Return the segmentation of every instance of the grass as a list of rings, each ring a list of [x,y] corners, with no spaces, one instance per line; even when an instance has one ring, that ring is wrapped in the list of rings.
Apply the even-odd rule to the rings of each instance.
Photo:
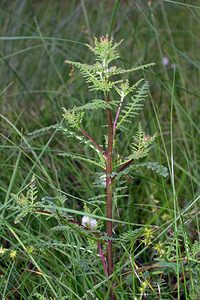
[[[74,224],[67,223],[65,218],[70,216],[81,223],[81,217],[85,215],[84,204],[88,205],[91,215],[101,220],[102,229],[106,219],[104,215],[105,204],[104,191],[93,186],[97,176],[96,166],[88,165],[83,161],[61,157],[59,153],[78,153],[94,159],[94,154],[86,145],[81,149],[79,143],[67,138],[56,129],[45,134],[27,135],[31,132],[55,124],[61,120],[61,106],[70,107],[81,105],[88,102],[88,91],[81,76],[63,63],[66,59],[90,63],[92,60],[84,44],[92,42],[92,37],[111,33],[116,41],[124,39],[119,65],[129,68],[144,63],[155,62],[157,66],[142,74],[148,79],[151,93],[140,119],[148,134],[158,132],[157,146],[151,155],[153,159],[168,167],[170,175],[165,179],[146,171],[140,172],[119,185],[114,198],[114,225],[115,237],[122,239],[116,242],[115,252],[116,268],[113,278],[116,286],[116,299],[199,299],[198,284],[200,280],[199,253],[199,174],[200,146],[198,137],[200,132],[199,121],[200,108],[199,103],[199,41],[198,37],[200,8],[198,2],[180,1],[94,1],[71,1],[42,1],[35,3],[14,0],[8,7],[7,1],[0,1],[1,16],[0,59],[1,63],[0,94],[0,159],[1,241],[2,249],[8,249],[0,256],[0,293],[3,299],[96,299],[109,299],[109,280],[104,274],[101,263],[96,251],[96,241]],[[35,196],[34,200],[39,202],[43,210],[51,205],[53,216],[40,212],[27,214],[18,224],[13,221],[20,212],[20,208],[15,199],[29,190],[33,174],[36,176]],[[100,144],[102,143],[97,127],[103,125],[102,112],[92,115],[88,114],[84,127]],[[121,137],[122,142],[118,149],[127,156],[129,141],[137,127],[133,123],[133,129]],[[144,243],[148,233],[144,231],[132,231],[140,228],[153,228],[151,244]],[[153,247],[160,242],[165,253],[165,260],[158,261],[160,257]],[[132,83],[143,75],[136,72],[128,78]],[[171,63],[165,67],[162,63],[162,59],[166,55]],[[16,257],[11,258],[11,252],[17,250]],[[129,236],[122,235],[129,230]]]

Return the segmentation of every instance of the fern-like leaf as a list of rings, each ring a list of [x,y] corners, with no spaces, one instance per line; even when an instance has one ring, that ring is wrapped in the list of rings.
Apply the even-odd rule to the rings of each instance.
[[[83,116],[84,118],[84,112],[82,111],[80,111],[76,113],[75,114],[74,110],[66,110],[63,106],[63,112],[64,110],[63,117],[66,120],[70,127],[74,128],[79,129],[82,122]]]
[[[168,170],[165,166],[161,165],[157,162],[145,162],[141,163],[134,165],[134,168],[147,167],[147,168],[152,170],[156,172],[158,174],[164,177],[167,177],[169,175]]]
[[[122,127],[120,126],[126,122],[131,123],[130,119],[134,118],[139,112],[143,107],[143,103],[148,93],[148,89],[149,87],[148,82],[145,82],[137,91],[135,96],[132,97],[132,102],[128,103],[122,110],[121,116],[117,125],[117,129]]]
[[[112,71],[112,75],[126,74],[132,72],[140,70],[143,70],[151,67],[155,65],[155,63],[148,63],[150,64],[145,64],[140,66],[129,69],[125,70],[127,69],[116,68],[116,69]]]
[[[132,160],[137,160],[143,158],[147,156],[151,148],[151,146],[156,137],[156,134],[155,134],[151,137],[145,134],[140,123],[139,122],[138,129],[138,130],[135,136],[134,136],[132,144],[130,146],[132,152],[127,159],[127,161]]]
[[[55,129],[59,129],[60,125],[60,123],[56,123],[56,124],[46,127],[42,128],[38,130],[36,130],[30,133],[28,133],[28,137],[29,136],[33,138],[40,137],[38,136],[44,135],[48,133],[50,132],[48,131]]]
[[[89,89],[92,91],[97,90],[101,91],[106,92],[110,91],[115,85],[122,81],[123,80],[113,81],[109,81],[106,76],[103,76],[104,72],[104,70],[100,64],[89,65],[80,63],[81,62],[74,62],[66,60],[65,62],[72,65],[77,68],[78,68],[82,75],[85,79],[86,83],[90,84],[89,85]]]
[[[111,104],[114,104],[114,102],[110,103],[105,102],[104,100],[95,99],[90,102],[84,105],[78,107],[74,107],[73,110],[73,111],[77,112],[75,111],[93,110],[104,109],[104,110],[108,108],[111,108]]]
[[[122,40],[118,43],[113,44],[113,40],[111,38],[109,41],[108,36],[104,36],[106,37],[101,37],[99,41],[96,37],[94,40],[94,47],[93,47],[90,45],[86,44],[87,47],[94,53],[95,57],[96,60],[102,62],[107,61],[105,62],[109,63],[113,61],[120,57],[119,56],[118,51],[117,53],[116,48],[120,45],[123,40]]]
[[[100,162],[99,162],[96,160],[88,158],[84,156],[74,154],[70,153],[60,153],[59,155],[61,156],[70,158],[76,160],[80,160],[86,162],[90,164],[92,164],[99,167],[104,169],[105,166]]]
[[[200,242],[196,240],[193,244],[192,246],[191,253],[191,257],[195,259],[197,259],[199,257],[200,259]]]
[[[133,164],[128,167],[122,171],[118,172],[120,173],[113,172],[112,175],[115,179],[118,179],[125,175],[130,174],[136,170],[137,169],[143,167],[148,167],[146,168],[150,169],[159,175],[160,175],[166,178],[169,175],[168,170],[167,168],[161,165],[157,162],[142,162],[144,163]]]
[[[63,133],[68,138],[73,138],[75,139],[81,144],[87,145],[99,155],[99,159],[102,161],[104,161],[104,158],[100,151],[95,147],[91,141],[87,139],[82,136],[78,135],[77,133],[70,130],[69,129],[62,126],[61,129]]]
[[[121,234],[116,240],[119,242],[124,244],[125,243],[129,243],[137,240],[142,234],[143,230],[142,228],[137,228],[139,229],[131,230],[130,230],[126,232]]]
[[[28,197],[30,202],[32,203],[30,204],[34,204],[34,203],[37,199],[38,192],[36,184],[36,179],[34,175],[33,176],[30,183],[28,192],[27,193],[27,197]]]

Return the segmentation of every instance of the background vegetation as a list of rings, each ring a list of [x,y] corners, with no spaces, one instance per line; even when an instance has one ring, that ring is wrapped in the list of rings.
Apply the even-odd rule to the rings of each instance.
[[[115,219],[122,223],[115,223],[116,237],[120,237],[121,245],[114,250],[117,267],[115,278],[117,299],[199,299],[198,285],[200,281],[199,252],[199,171],[200,152],[199,135],[200,131],[199,122],[200,107],[199,102],[200,69],[199,50],[200,6],[198,1],[176,1],[170,0],[138,1],[9,1],[1,0],[0,5],[1,19],[0,56],[1,66],[0,89],[0,172],[1,230],[0,293],[4,299],[109,299],[108,282],[96,252],[96,243],[74,225],[64,222],[69,215],[79,223],[84,213],[84,203],[89,207],[90,212],[101,217],[103,226],[104,205],[103,188],[93,185],[98,177],[96,168],[74,159],[61,157],[59,153],[68,152],[91,156],[89,149],[53,129],[44,135],[28,135],[33,131],[60,122],[62,115],[62,106],[71,107],[87,103],[91,98],[81,75],[64,63],[65,59],[90,63],[93,59],[84,44],[92,42],[93,36],[112,35],[116,41],[125,40],[120,48],[120,65],[128,68],[155,61],[156,66],[144,73],[136,72],[128,78],[133,83],[143,75],[150,82],[150,94],[140,119],[147,133],[158,132],[157,145],[151,153],[151,158],[168,167],[170,175],[166,179],[145,170],[127,178],[115,196]],[[101,144],[104,138],[101,132],[103,112],[88,113],[84,127]],[[22,211],[22,202],[28,200],[43,204],[43,210],[50,203],[52,207],[51,215],[42,213],[27,205]],[[132,125],[132,130],[121,136],[121,150],[124,155],[128,155],[128,143],[136,129],[137,123]],[[146,231],[131,231],[147,225]],[[128,230],[130,234],[124,237],[123,233]],[[63,225],[65,230],[55,227]],[[159,258],[159,266],[154,266]],[[148,228],[152,231],[149,237]]]

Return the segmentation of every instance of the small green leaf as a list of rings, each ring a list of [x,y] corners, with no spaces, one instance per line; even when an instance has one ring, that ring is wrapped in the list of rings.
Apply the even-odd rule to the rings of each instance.
[[[136,93],[131,99],[133,100],[127,104],[126,104],[122,111],[121,116],[117,125],[117,129],[122,127],[121,126],[126,122],[127,122],[131,121],[129,120],[135,117],[143,107],[143,103],[148,94],[149,89],[149,85],[148,82],[145,82],[136,92]],[[140,79],[140,81],[136,83],[136,87],[141,81]]]
[[[75,114],[74,110],[66,110],[64,107],[63,109],[64,113],[63,114],[64,119],[66,120],[70,127],[75,128],[80,128],[80,124],[81,125],[84,114],[84,112],[80,111]]]
[[[73,110],[74,112],[88,110],[93,110],[104,109],[111,108],[111,104],[113,103],[107,103],[106,101],[97,99],[95,99],[90,102],[84,105],[78,107],[74,107]]]
[[[147,167],[147,168],[152,170],[156,172],[158,174],[164,177],[167,177],[169,175],[168,170],[167,168],[162,165],[161,165],[157,162],[142,162],[144,163],[136,164],[135,166],[136,168],[143,167]]]

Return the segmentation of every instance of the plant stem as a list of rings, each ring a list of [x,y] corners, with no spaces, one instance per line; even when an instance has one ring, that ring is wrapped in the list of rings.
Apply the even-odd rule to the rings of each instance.
[[[106,113],[107,113],[108,136],[108,146],[106,154],[106,217],[110,219],[112,219],[112,192],[113,194],[112,187],[112,181],[111,177],[113,164],[113,128],[112,113],[111,109],[107,109]],[[113,259],[112,239],[107,241],[107,264],[108,276],[112,275],[114,270]],[[107,221],[106,224],[106,230],[107,236],[112,238],[112,228],[113,226],[112,221]],[[113,288],[111,288],[110,299],[112,300],[116,299],[113,292]],[[106,101],[109,102],[109,96],[108,96],[107,94]]]
[[[112,160],[113,140],[112,117],[110,109],[107,110],[108,131],[108,149],[106,155],[106,214],[107,218],[112,219],[112,183],[110,175],[111,175],[112,171]],[[108,241],[107,248],[107,255],[108,271],[108,275],[111,275],[113,272],[113,267],[112,246],[112,241]],[[112,237],[112,221],[107,221],[106,226],[106,230],[108,237]]]
[[[102,147],[97,143],[95,141],[84,129],[80,128],[80,130],[84,136],[88,138],[94,145],[99,151],[100,152],[104,154],[104,151]]]
[[[106,275],[108,275],[107,267],[103,252],[102,250],[101,243],[98,243],[99,256],[101,260],[105,274]]]
[[[117,111],[113,126],[113,135],[115,135],[115,132],[117,127],[117,123],[121,109],[123,104],[124,99],[124,95],[122,98],[121,96],[121,100],[118,108]]]
[[[121,168],[117,171],[116,176],[115,174],[112,178],[112,181],[116,178],[118,174],[119,174],[132,164],[134,160],[132,159],[123,164]]]

